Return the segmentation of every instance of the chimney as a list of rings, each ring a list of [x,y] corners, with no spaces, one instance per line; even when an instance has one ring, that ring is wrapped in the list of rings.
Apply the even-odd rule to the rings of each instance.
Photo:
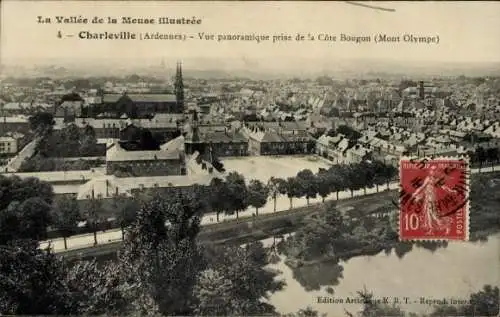
[[[418,90],[419,99],[424,99],[425,96],[424,83],[423,81],[419,81],[419,85]]]

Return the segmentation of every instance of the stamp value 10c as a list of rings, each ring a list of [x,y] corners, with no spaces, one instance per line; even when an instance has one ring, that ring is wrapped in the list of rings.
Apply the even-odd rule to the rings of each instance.
[[[400,201],[399,234],[400,240],[456,240],[467,241],[469,236],[469,164],[467,160],[459,158],[439,158],[435,159],[400,159]]]

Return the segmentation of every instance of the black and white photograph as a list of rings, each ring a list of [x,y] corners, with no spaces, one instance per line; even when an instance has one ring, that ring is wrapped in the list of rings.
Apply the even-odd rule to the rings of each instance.
[[[0,315],[136,316],[417,317],[499,316],[500,295],[500,2],[415,1],[26,1],[3,0],[0,6]]]

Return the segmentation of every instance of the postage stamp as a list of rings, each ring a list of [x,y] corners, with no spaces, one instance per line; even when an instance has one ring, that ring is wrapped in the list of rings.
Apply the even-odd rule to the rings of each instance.
[[[400,209],[399,226],[399,240],[452,240],[467,241],[469,237],[469,161],[464,158],[447,158],[421,159],[401,158],[400,163],[400,190],[399,205]]]

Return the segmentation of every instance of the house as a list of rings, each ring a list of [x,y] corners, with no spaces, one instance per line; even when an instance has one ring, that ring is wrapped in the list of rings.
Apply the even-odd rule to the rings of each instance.
[[[335,139],[325,134],[323,134],[317,139],[316,144],[316,149],[315,147],[316,154],[317,154],[321,156],[327,156],[330,147],[330,143],[332,139]]]
[[[186,175],[185,156],[181,148],[175,148],[166,150],[150,151],[127,151],[117,142],[116,142],[108,148],[106,152],[106,174],[120,176],[133,176],[137,177],[144,176],[155,176],[182,175]]]
[[[0,138],[0,154],[15,154],[19,151],[18,144],[18,140],[15,138],[11,136],[3,136],[1,137]]]
[[[126,128],[131,125],[149,130],[154,134],[161,137],[162,140],[169,140],[177,136],[182,130],[182,123],[185,117],[184,114],[156,114],[155,116],[149,119],[129,119],[125,114],[120,118],[115,119],[107,118],[79,118],[75,119],[75,123],[80,127],[83,127],[89,125],[93,127],[97,138],[104,139],[113,138],[115,139],[120,138]]]
[[[500,122],[494,122],[493,124],[486,128],[483,132],[492,136],[493,137],[500,138]]]
[[[21,178],[27,178],[34,177],[39,179],[52,185],[55,195],[68,195],[73,196],[77,194],[80,187],[82,185],[94,178],[104,176],[104,172],[99,169],[91,169],[93,170],[69,171],[40,172],[20,173],[10,173],[9,175],[17,176]]]
[[[30,132],[30,128],[29,119],[25,116],[3,116],[5,117],[0,117],[0,135],[2,135],[8,132],[17,132],[23,134],[27,134]]]
[[[201,155],[208,157],[210,161],[216,157],[231,156],[248,156],[248,146],[249,142],[242,132],[241,128],[223,124],[200,124],[197,113],[196,112],[190,123],[185,128],[185,148],[188,155],[197,152]]]
[[[349,158],[347,154],[347,150],[352,146],[350,140],[342,135],[337,135],[334,140],[330,140],[330,148],[328,152],[328,159],[338,164],[346,164],[350,163]]]
[[[244,126],[244,134],[248,140],[249,148],[249,152],[255,155],[283,155],[304,154],[314,152],[315,140],[307,133],[307,125],[302,122],[289,121],[291,122],[247,122]]]
[[[68,120],[73,121],[75,117],[76,118],[81,116],[82,114],[84,104],[84,100],[66,100],[68,101],[63,101],[60,105],[55,108],[54,117],[57,118],[65,118],[65,120]]]
[[[372,151],[369,149],[365,147],[360,144],[357,144],[352,147],[346,150],[346,155],[347,159],[346,161],[350,163],[359,163],[366,160],[370,159]]]
[[[7,116],[13,116],[20,115],[24,114],[26,108],[29,108],[30,104],[28,103],[11,102],[3,105],[2,110],[2,115]]]

